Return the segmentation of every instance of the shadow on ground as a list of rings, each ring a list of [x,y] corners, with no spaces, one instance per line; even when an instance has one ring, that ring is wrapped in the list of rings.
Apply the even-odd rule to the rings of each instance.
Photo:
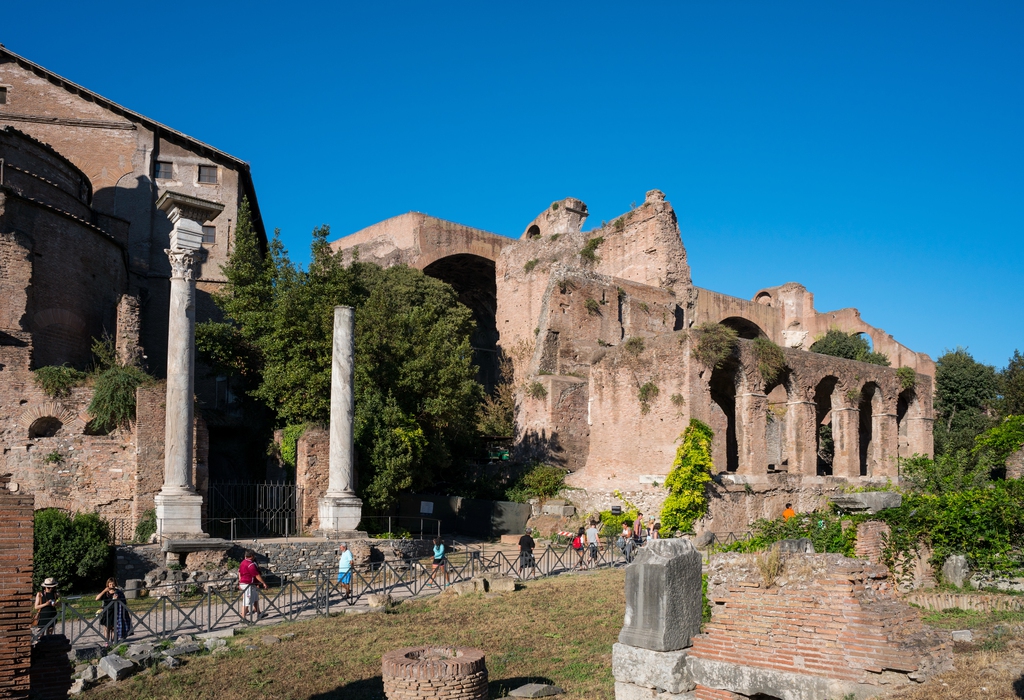
[[[503,698],[508,697],[509,692],[529,683],[536,683],[554,685],[553,681],[544,677],[515,677],[490,681],[488,689],[490,698]]]
[[[331,691],[310,696],[310,700],[385,700],[382,677],[376,677],[352,682],[338,687]],[[490,681],[488,690],[490,698],[506,698],[510,691],[529,683],[554,684],[550,679],[543,677],[516,677]]]
[[[1013,689],[1016,697],[1024,699],[1024,675],[1023,675],[1013,683]]]

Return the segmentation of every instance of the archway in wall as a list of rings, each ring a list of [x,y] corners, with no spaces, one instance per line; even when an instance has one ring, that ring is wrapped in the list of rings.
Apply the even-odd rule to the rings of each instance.
[[[44,416],[38,418],[31,423],[28,430],[28,435],[29,439],[55,436],[60,429],[63,428],[63,423],[59,418],[52,416]]]
[[[739,466],[739,452],[736,413],[736,388],[738,363],[735,358],[729,357],[722,365],[713,370],[710,382],[710,392],[712,401],[718,408],[724,416],[725,440],[725,471],[736,472]],[[720,470],[722,465],[716,465]]]
[[[457,254],[438,259],[424,268],[423,273],[450,284],[455,290],[460,301],[472,311],[476,327],[471,339],[474,363],[479,368],[478,379],[491,394],[499,379],[499,365],[497,353],[497,343],[499,336],[496,325],[496,282],[494,261],[473,254]]]
[[[908,458],[912,456],[908,426],[908,423],[906,419],[912,408],[916,407],[917,396],[914,388],[907,388],[898,395],[897,402],[897,410],[896,414],[898,442],[898,457],[903,458]]]
[[[832,435],[832,396],[838,381],[837,377],[829,376],[822,379],[815,387],[814,400],[816,407],[815,433],[817,461],[817,476],[827,476],[832,474],[834,451],[834,445]]]
[[[787,442],[787,423],[791,373],[787,368],[775,381],[764,388],[768,403],[765,430],[765,442],[767,447],[768,463],[768,471],[789,471],[789,452]]]
[[[860,476],[869,476],[876,465],[873,464],[873,441],[879,437],[873,434],[874,427],[873,422],[876,407],[880,401],[880,390],[876,384],[869,382],[863,388],[861,392],[858,406],[859,410],[859,470]]]
[[[763,330],[755,323],[747,319],[740,317],[730,317],[720,321],[721,324],[738,332],[740,338],[752,340],[761,337],[767,337]]]

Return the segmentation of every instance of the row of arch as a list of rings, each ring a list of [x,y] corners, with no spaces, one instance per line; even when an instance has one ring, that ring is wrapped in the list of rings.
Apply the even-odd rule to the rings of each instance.
[[[745,372],[738,358],[734,355],[711,373],[708,389],[710,396],[710,425],[716,430],[715,461],[722,471],[752,474],[781,471],[803,476],[898,477],[897,458],[930,453],[931,424],[913,387],[900,389],[894,383],[870,378],[845,382],[825,367],[809,379],[805,368],[799,377],[789,368],[773,384],[759,384],[756,374]]]

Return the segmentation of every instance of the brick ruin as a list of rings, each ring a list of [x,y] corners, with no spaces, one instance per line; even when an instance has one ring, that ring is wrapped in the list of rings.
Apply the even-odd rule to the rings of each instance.
[[[952,645],[946,634],[924,627],[916,610],[896,597],[885,567],[835,554],[782,554],[781,569],[771,570],[762,554],[725,554],[712,556],[704,570],[712,615],[701,631],[691,618],[700,605],[700,558],[687,542],[661,539],[653,552],[643,551],[626,573],[626,621],[612,655],[617,700],[695,698],[699,700],[812,700],[853,696],[860,700],[901,685],[913,685],[952,668]],[[681,629],[687,632],[680,636],[669,633]]]
[[[9,490],[10,474],[2,474],[0,478],[0,697],[27,697],[30,679],[31,641],[30,625],[32,618],[33,535],[34,527],[33,520],[34,500],[31,494],[13,492]]]
[[[566,482],[579,489],[573,501],[587,511],[619,503],[616,489],[647,512],[657,512],[666,492],[660,487],[673,461],[678,437],[692,417],[715,429],[714,458],[720,472],[711,514],[700,527],[717,532],[742,531],[757,517],[778,517],[787,501],[811,511],[848,482],[882,482],[897,478],[896,457],[932,453],[932,359],[897,342],[892,336],[865,323],[856,309],[818,312],[811,293],[796,282],[762,289],[749,301],[694,286],[674,210],[659,190],[650,191],[642,205],[591,231],[582,231],[588,212],[585,202],[570,198],[555,202],[526,227],[518,241],[414,212],[390,219],[331,243],[343,256],[386,265],[407,264],[452,284],[479,324],[473,343],[485,386],[496,381],[499,352],[513,360],[518,390],[515,437],[519,454],[559,463],[571,473]],[[812,340],[832,327],[870,337],[874,350],[887,354],[891,368],[808,352]],[[739,332],[738,348],[719,366],[711,369],[694,360],[695,326],[708,321],[721,323]],[[786,370],[772,382],[765,382],[758,369],[752,340],[766,337],[783,348]],[[836,450],[831,466],[819,456],[819,429],[830,424]],[[914,369],[915,385],[907,388],[896,374],[899,367]]]

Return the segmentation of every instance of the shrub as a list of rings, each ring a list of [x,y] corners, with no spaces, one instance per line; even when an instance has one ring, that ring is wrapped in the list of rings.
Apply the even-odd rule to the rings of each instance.
[[[900,476],[917,490],[925,493],[940,494],[983,486],[989,481],[990,467],[986,464],[981,464],[963,449],[940,455],[934,459],[918,454],[899,460]]]
[[[556,497],[564,486],[565,470],[557,467],[545,464],[537,464],[524,474],[520,481],[531,497],[544,498],[551,498]]]
[[[647,414],[650,409],[650,403],[656,399],[660,392],[659,388],[652,382],[648,382],[639,387],[638,392],[638,398],[641,408],[642,414]]]
[[[596,254],[597,249],[604,241],[604,237],[596,237],[588,240],[584,247],[580,250],[580,255],[583,260],[590,263],[597,263],[600,259]]]
[[[549,238],[552,242],[557,241],[560,236],[560,234],[556,233],[557,234],[552,234]]]
[[[649,313],[650,309],[650,308],[647,302],[642,301],[638,303],[638,307],[645,313]]]
[[[528,390],[528,394],[535,399],[544,399],[547,395],[547,391],[543,384],[535,381],[530,384]]]
[[[94,417],[89,425],[90,429],[101,432],[107,432],[117,427],[126,427],[135,419],[136,401],[136,389],[152,380],[147,374],[137,367],[131,365],[125,366],[116,365],[102,372],[96,379],[94,395],[86,411]]]
[[[135,530],[134,539],[136,543],[147,543],[152,536],[157,530],[157,524],[156,513],[153,508],[144,512],[138,522]]]
[[[627,295],[626,291],[621,287],[617,287],[617,298],[620,303],[626,299]]]
[[[524,271],[527,273],[531,272],[535,268],[539,261],[538,259],[531,259],[524,264]]]
[[[903,390],[914,388],[916,384],[916,373],[912,368],[903,366],[897,369],[897,376],[900,382],[901,387]]]
[[[763,552],[756,557],[756,564],[762,579],[765,589],[771,588],[782,574],[784,566],[784,561],[781,553],[778,548],[772,548],[766,552]]]
[[[670,491],[662,507],[661,518],[663,529],[672,530],[690,531],[695,521],[704,516],[708,510],[707,484],[711,481],[714,470],[711,450],[714,433],[710,427],[698,420],[692,419],[681,437],[682,442],[677,450],[675,459],[664,486]]]
[[[616,232],[622,232],[624,229],[624,221],[622,217],[620,217],[613,222],[613,227]]]
[[[992,469],[1003,467],[1008,457],[1024,446],[1024,416],[1008,416],[998,425],[978,436],[975,440],[974,453],[985,467]]]
[[[884,366],[890,366],[890,361],[885,354],[871,351],[869,342],[859,333],[847,333],[836,328],[832,328],[823,336],[817,339],[809,348],[813,352]]]
[[[753,340],[753,349],[757,362],[758,370],[766,384],[773,384],[779,379],[786,367],[784,352],[777,344],[766,338],[759,337]]]
[[[559,203],[558,202],[554,202],[551,206],[552,211],[557,211],[559,207]]]
[[[95,514],[81,513],[73,519],[64,511],[50,508],[35,512],[34,529],[33,583],[38,588],[44,579],[51,576],[57,579],[63,592],[79,592],[95,587],[103,581],[110,571],[111,562],[108,525]]]
[[[633,336],[624,342],[624,348],[627,352],[635,357],[640,355],[645,349],[645,342],[643,338],[638,336]]]
[[[628,507],[618,515],[613,515],[610,510],[606,511],[601,511],[599,515],[600,519],[601,527],[600,535],[604,537],[617,537],[621,532],[622,526],[624,523],[632,526],[638,514],[638,510],[634,507],[632,508]]]
[[[609,347],[612,345],[602,339],[597,339],[597,344],[601,347]]]
[[[282,432],[281,453],[282,460],[291,470],[295,470],[297,466],[297,443],[308,427],[307,424],[293,424],[285,427]]]
[[[71,389],[82,384],[86,378],[87,374],[65,364],[60,366],[46,366],[36,369],[33,373],[33,378],[37,386],[51,398],[64,398],[70,395]]]
[[[591,298],[587,298],[585,302],[585,307],[589,315],[599,315],[600,313],[599,303],[595,300]]]
[[[671,395],[671,400],[672,404],[677,407],[681,407],[685,405],[685,398],[682,394],[676,393]]]
[[[711,322],[705,322],[693,328],[694,341],[692,355],[697,361],[709,368],[718,367],[732,352],[736,344],[738,337],[737,331],[717,323]]]
[[[44,463],[51,464],[57,464],[62,463],[64,459],[62,454],[58,451],[54,450],[46,455],[44,458]]]
[[[843,517],[828,511],[819,511],[791,518],[788,522],[782,518],[774,520],[759,519],[751,526],[751,539],[744,541],[740,541],[724,546],[720,551],[757,552],[769,549],[774,543],[784,539],[807,538],[811,540],[817,553],[839,553],[853,558],[856,538],[856,527],[843,527],[843,519],[855,522],[856,518]]]

